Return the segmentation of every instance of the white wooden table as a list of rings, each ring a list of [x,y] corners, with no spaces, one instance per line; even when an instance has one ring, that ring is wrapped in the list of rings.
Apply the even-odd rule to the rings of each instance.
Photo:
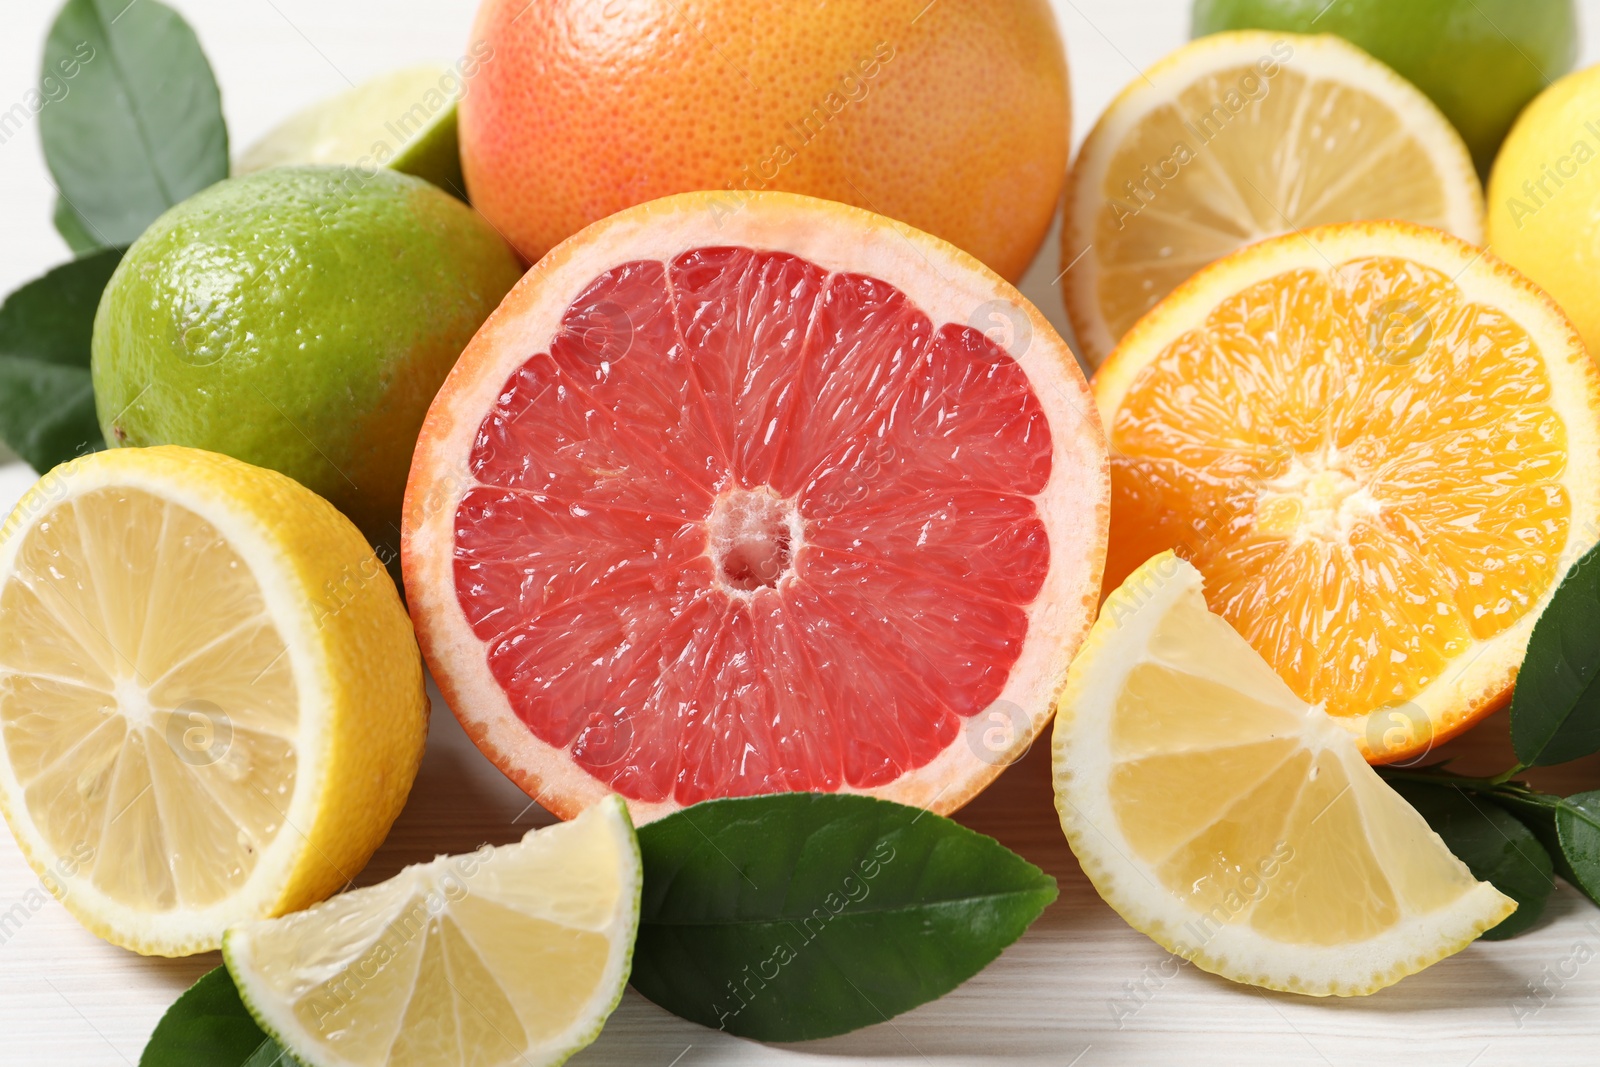
[[[1369,999],[1318,1001],[1251,990],[1174,963],[1162,949],[1125,926],[1085,881],[1057,826],[1048,786],[1047,746],[1042,743],[959,816],[964,822],[1003,841],[1060,879],[1061,896],[1027,935],[981,975],[938,1002],[854,1034],[804,1045],[764,1046],[715,1033],[673,1017],[630,991],[598,1042],[571,1062],[577,1067],[690,1067],[773,1064],[1025,1064],[1054,1067],[1155,1063],[1463,1067],[1600,1062],[1600,911],[1560,883],[1539,926],[1515,941],[1480,944]],[[20,906],[26,917],[0,925],[0,1067],[132,1067],[159,1015],[195,978],[218,963],[216,954],[175,961],[144,958],[107,946],[82,930],[40,887],[7,834],[0,832],[0,917]],[[464,39],[477,0],[168,0],[194,23],[218,73],[236,145],[246,144],[288,111],[385,69],[449,54]],[[361,881],[381,881],[412,861],[514,839],[546,817],[475,751],[448,713],[436,705],[428,752],[409,805]],[[1186,38],[1188,0],[1055,0],[1072,64],[1077,141],[1127,79]],[[48,222],[52,198],[32,128],[0,145],[0,293],[67,257]],[[55,0],[13,0],[0,9],[0,112],[20,98],[36,76],[38,51]],[[1061,326],[1054,240],[1028,275],[1023,289]],[[1505,722],[1496,719],[1458,743],[1486,771],[1506,765]],[[1600,758],[1547,773],[1542,784],[1564,792],[1600,787]],[[1581,0],[1586,18],[1583,63],[1600,59],[1600,0]],[[0,465],[0,510],[7,509],[33,479],[24,468]]]

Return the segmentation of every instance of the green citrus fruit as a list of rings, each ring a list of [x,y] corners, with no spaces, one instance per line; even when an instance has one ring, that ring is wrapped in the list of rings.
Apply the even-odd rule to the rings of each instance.
[[[214,451],[285,473],[330,500],[378,544],[393,544],[413,447],[429,403],[465,345],[522,272],[507,244],[473,210],[427,182],[390,171],[335,167],[284,167],[219,183],[167,211],[135,242],[108,283],[96,316],[92,347],[92,370],[99,421],[110,446],[178,444]]]
[[[1437,104],[1466,140],[1480,173],[1486,173],[1500,144],[1521,108],[1548,84],[1571,69],[1576,57],[1578,33],[1574,0],[1335,0],[1194,0],[1192,32],[1196,36],[1232,29],[1259,28],[1339,35],[1361,47],[1415,84]]]
[[[456,69],[429,65],[403,69],[384,74],[294,114],[244,151],[235,165],[234,174],[243,175],[278,166],[316,164],[382,166],[428,180],[465,200],[457,133],[457,106],[463,79]]]

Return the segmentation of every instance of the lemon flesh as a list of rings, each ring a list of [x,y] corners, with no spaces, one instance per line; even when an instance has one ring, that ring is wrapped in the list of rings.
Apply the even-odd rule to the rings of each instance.
[[[1096,123],[1073,166],[1063,233],[1063,288],[1072,325],[1090,363],[1097,366],[1138,319],[1200,268],[1262,238],[1330,223],[1392,218],[1440,228],[1474,244],[1483,241],[1483,197],[1468,151],[1456,131],[1424,95],[1365,53],[1336,37],[1245,31],[1200,38],[1164,58],[1120,94]]]
[[[304,906],[338,889],[369,857],[403,804],[419,761],[426,726],[420,660],[392,583],[358,531],[324,501],[280,475],[195,449],[166,448],[99,453],[54,469],[18,506],[0,534],[0,804],[23,851],[45,883],[93,933],[136,951],[174,956],[216,948],[231,923]]]
[[[1351,735],[1320,709],[1298,699],[1241,636],[1206,608],[1199,571],[1165,552],[1140,567],[1106,602],[1085,649],[1073,665],[1057,714],[1053,750],[1057,807],[1069,842],[1102,897],[1133,926],[1181,957],[1233,981],[1312,995],[1365,995],[1460,950],[1515,909],[1514,902],[1472,875],[1418,815],[1368,767]]]
[[[279,919],[249,923],[228,931],[224,957],[247,1005],[262,1027],[304,1062],[320,1067],[452,1067],[456,1065],[551,1067],[592,1041],[617,1003],[626,983],[639,916],[642,871],[638,845],[625,805],[614,795],[567,822],[529,833],[521,842],[411,867],[385,883],[343,894],[309,910]]]
[[[386,73],[295,113],[243,152],[232,170],[236,176],[285,165],[348,165],[366,168],[385,167],[422,178],[465,200],[457,134],[457,107],[462,81],[453,69],[435,65],[424,65]]]

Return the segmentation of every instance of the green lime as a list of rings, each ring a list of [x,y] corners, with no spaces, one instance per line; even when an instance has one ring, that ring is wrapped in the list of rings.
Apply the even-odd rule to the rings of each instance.
[[[463,83],[461,75],[453,68],[431,65],[403,69],[382,75],[294,114],[244,151],[233,169],[237,176],[285,165],[325,164],[385,167],[422,178],[466,200],[457,136],[457,103]]]
[[[1426,93],[1461,132],[1481,173],[1486,173],[1498,148],[1521,109],[1546,86],[1570,70],[1576,58],[1578,34],[1575,0],[1194,0],[1192,31],[1194,37],[1232,29],[1258,28],[1341,35],[1390,66]]]
[[[95,318],[91,372],[100,424],[110,446],[178,444],[214,451],[285,473],[335,503],[377,544],[394,544],[411,454],[429,404],[463,348],[522,272],[511,250],[476,212],[429,183],[391,171],[333,167],[284,167],[218,183],[166,212],[134,243],[108,283]]]

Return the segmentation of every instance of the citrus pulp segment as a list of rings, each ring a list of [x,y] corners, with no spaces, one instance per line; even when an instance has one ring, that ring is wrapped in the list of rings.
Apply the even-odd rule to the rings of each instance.
[[[639,917],[643,875],[638,843],[623,803],[610,797],[573,821],[529,832],[520,842],[408,867],[386,883],[347,892],[301,913],[237,925],[226,936],[222,952],[243,1000],[262,1028],[310,1067],[555,1067],[594,1039],[621,997],[629,972]]]
[[[789,194],[762,193],[732,216],[716,213],[712,194],[688,194],[646,204],[594,225],[543,259],[478,333],[435,401],[416,451],[405,511],[403,560],[408,596],[424,652],[453,709],[485,753],[541,803],[567,817],[612,790],[625,795],[640,821],[710,797],[796,790],[856,790],[947,811],[965,803],[1037,734],[1093,610],[1103,560],[1107,486],[1101,430],[1070,351],[1012,287],[951,246],[869,212]]]
[[[1177,290],[1131,332],[1095,376],[1094,390],[1112,445],[1113,518],[1107,583],[1119,582],[1150,554],[1174,548],[1206,576],[1209,603],[1252,644],[1300,698],[1321,705],[1354,733],[1370,760],[1385,762],[1425,752],[1501,705],[1508,695],[1535,621],[1563,572],[1600,534],[1600,376],[1570,324],[1544,294],[1492,256],[1442,233],[1392,221],[1330,226],[1258,244],[1208,268]]]
[[[282,475],[183,447],[100,452],[54,469],[19,503],[0,534],[0,805],[29,863],[74,916],[99,937],[146,954],[182,955],[216,948],[228,924],[305,906],[330,894],[360,870],[402,807],[420,759],[426,724],[421,662],[392,582],[361,535],[328,504]]]
[[[1068,841],[1100,895],[1131,925],[1182,958],[1234,981],[1310,995],[1366,995],[1457,951],[1512,912],[1516,904],[1488,883],[1478,882],[1420,817],[1366,765],[1347,730],[1291,692],[1246,641],[1206,607],[1199,571],[1167,552],[1152,558],[1110,595],[1073,668],[1057,710],[1052,752],[1057,806]]]
[[[1138,319],[1193,272],[1243,246],[1269,236],[1329,223],[1393,217],[1444,229],[1477,244],[1483,239],[1483,198],[1467,149],[1443,115],[1419,91],[1362,51],[1335,37],[1242,30],[1205,37],[1176,50],[1133,82],[1107,108],[1084,143],[1070,175],[1062,241],[1063,288],[1070,320],[1088,363],[1097,366]]]

